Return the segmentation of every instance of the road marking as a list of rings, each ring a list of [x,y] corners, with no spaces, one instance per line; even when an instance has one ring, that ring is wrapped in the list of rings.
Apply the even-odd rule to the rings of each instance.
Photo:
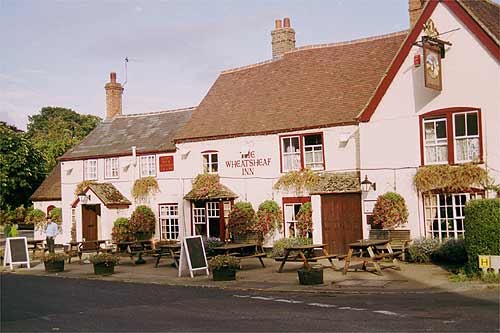
[[[249,298],[260,300],[274,300],[274,298],[272,297],[266,297],[258,296],[254,296]]]
[[[338,309],[345,310],[361,311],[364,311],[368,309],[363,308],[358,308],[350,307],[346,306],[348,307],[341,307]]]
[[[377,313],[393,316],[400,316],[397,313],[389,311],[383,310],[376,310],[371,312]]]
[[[250,295],[233,295],[233,297],[242,298],[250,298]]]
[[[300,304],[304,302],[302,301],[288,300],[286,299],[276,299],[273,301],[280,302],[294,304]]]
[[[308,303],[307,305],[319,307],[326,308],[334,308],[338,306],[336,305],[328,304],[318,303]]]

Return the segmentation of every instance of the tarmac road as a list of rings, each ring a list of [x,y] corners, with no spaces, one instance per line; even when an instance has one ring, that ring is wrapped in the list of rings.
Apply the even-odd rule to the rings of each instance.
[[[153,284],[141,284],[34,276],[3,273],[1,277],[1,332],[32,331],[57,332],[74,331],[97,332],[112,331],[121,332],[166,331],[328,331],[356,332],[375,331],[393,332],[398,331],[499,332],[499,300],[498,289],[474,291],[474,295],[451,293],[363,294],[318,295],[302,293],[264,293],[222,290],[214,288],[196,288],[176,287]]]

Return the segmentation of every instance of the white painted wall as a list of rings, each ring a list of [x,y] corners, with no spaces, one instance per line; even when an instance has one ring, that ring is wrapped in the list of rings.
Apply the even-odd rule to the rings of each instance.
[[[446,57],[442,60],[443,90],[438,92],[424,87],[423,66],[414,69],[413,56],[417,53],[422,54],[422,49],[414,46],[407,57],[369,122],[360,124],[360,151],[361,161],[362,179],[366,173],[369,179],[377,183],[377,191],[368,193],[365,198],[373,199],[389,190],[395,190],[405,197],[410,213],[408,226],[411,230],[412,238],[424,237],[422,204],[411,180],[420,164],[419,115],[438,109],[463,106],[481,108],[482,114],[484,161],[491,175],[500,183],[500,100],[498,96],[500,85],[499,64],[468,29],[440,2],[431,17],[440,33],[458,29],[440,37],[452,43],[446,50]],[[365,234],[368,229],[365,224]]]
[[[47,213],[47,209],[49,206],[53,206],[59,208],[63,207],[62,206],[62,202],[59,200],[55,201],[33,201],[33,205],[34,209],[38,209],[42,210],[46,215]],[[45,231],[36,229],[34,231],[34,239],[37,240],[44,239],[46,238]],[[56,242],[62,241],[62,237],[58,236],[57,238],[56,236]]]

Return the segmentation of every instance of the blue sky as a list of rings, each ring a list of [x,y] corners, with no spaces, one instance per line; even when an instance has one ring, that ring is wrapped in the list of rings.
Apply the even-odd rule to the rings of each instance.
[[[105,115],[105,97],[104,84],[109,80],[109,72],[116,70],[119,82],[125,81],[124,58],[129,57],[128,78],[123,97],[123,114],[150,112],[198,105],[222,70],[250,64],[271,58],[271,31],[277,18],[290,17],[292,26],[296,31],[297,46],[343,41],[408,29],[407,0],[390,0],[266,1],[220,0],[106,1],[0,0],[0,119],[25,130],[29,115],[37,114],[43,106],[60,106],[70,108],[83,114]]]

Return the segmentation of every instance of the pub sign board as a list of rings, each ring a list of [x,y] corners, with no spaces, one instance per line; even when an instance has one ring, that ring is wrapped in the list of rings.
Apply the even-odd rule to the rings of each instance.
[[[160,172],[165,172],[174,171],[174,157],[172,156],[163,156],[159,157],[159,166]]]
[[[29,269],[30,267],[30,261],[28,252],[27,239],[26,237],[12,237],[6,239],[4,257],[3,264],[4,268],[8,263],[12,271],[13,265],[20,264],[26,264]]]
[[[443,90],[442,89],[442,79],[441,56],[441,50],[439,46],[428,43],[423,43],[424,57],[424,75],[425,87],[439,91]]]

